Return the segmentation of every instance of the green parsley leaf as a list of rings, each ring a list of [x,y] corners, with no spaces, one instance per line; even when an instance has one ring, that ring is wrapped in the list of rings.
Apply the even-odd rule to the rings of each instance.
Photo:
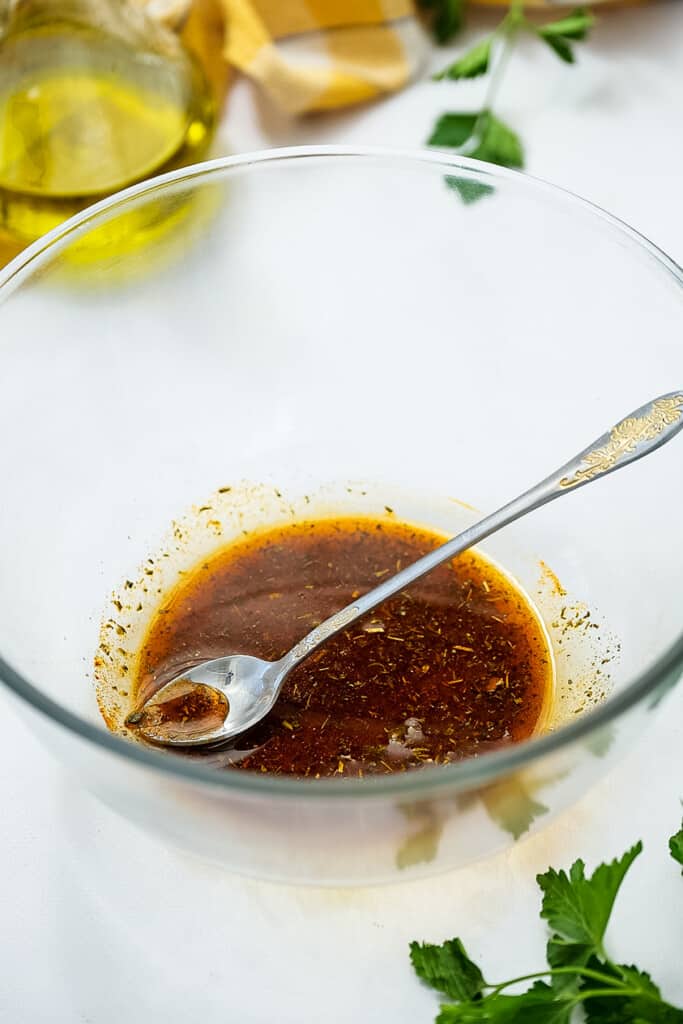
[[[583,8],[577,8],[567,16],[541,26],[537,30],[539,35],[546,39],[559,36],[567,39],[580,40],[585,39],[595,20],[591,12]]]
[[[432,13],[432,29],[437,41],[443,44],[449,42],[462,27],[464,18],[464,10],[465,0],[419,0],[420,7]]]
[[[585,999],[584,1006],[587,1024],[683,1024],[683,1010],[678,1009],[662,1001],[659,988],[652,980],[649,974],[640,971],[634,966],[605,964],[593,957],[589,966],[615,979],[615,987],[624,986],[625,995],[595,995]],[[586,991],[596,991],[595,983],[586,978],[581,987]]]
[[[502,121],[487,110],[482,116],[478,144],[476,148],[470,155],[475,158],[508,167],[522,167],[524,162],[523,150],[519,137]]]
[[[458,194],[465,205],[469,205],[488,195],[492,194],[495,190],[492,186],[465,178],[452,175],[447,175],[444,179],[447,187]]]
[[[680,830],[669,839],[669,849],[672,858],[682,865],[683,865],[683,823]]]
[[[577,8],[570,15],[538,27],[536,31],[539,37],[563,60],[568,63],[574,63],[574,54],[568,40],[581,40],[585,38],[594,21],[592,14],[582,8]]]
[[[459,148],[463,146],[471,137],[480,112],[472,113],[450,113],[442,115],[438,120],[431,135],[427,141],[427,145]]]
[[[541,37],[556,54],[564,61],[571,64],[575,62],[574,52],[566,39],[561,36],[545,36],[541,35]]]
[[[486,983],[479,968],[468,956],[460,939],[455,938],[438,945],[414,942],[410,943],[410,955],[413,966],[419,977],[427,984],[455,1000],[467,1001],[479,998]]]
[[[589,944],[568,941],[559,935],[555,934],[550,939],[547,945],[547,961],[551,968],[585,967],[593,954],[593,947]],[[575,992],[578,988],[580,980],[580,974],[558,973],[552,979],[553,988],[558,992]]]
[[[541,914],[555,930],[548,943],[547,954],[550,968],[497,984],[486,982],[479,967],[469,959],[460,940],[454,939],[440,946],[411,943],[411,960],[420,978],[455,1001],[441,1005],[435,1024],[571,1024],[581,1003],[586,1024],[683,1024],[683,1010],[665,1002],[650,975],[634,966],[614,964],[602,952],[602,941],[619,888],[630,866],[642,850],[642,843],[638,843],[619,859],[599,866],[590,878],[586,878],[583,861],[577,860],[568,873],[551,869],[537,878],[543,893]],[[522,981],[537,979],[527,991],[511,993]],[[683,842],[683,828],[672,840],[679,841]]]
[[[656,999],[661,999],[661,992],[648,973],[638,970],[635,966],[623,965],[616,965],[616,970],[622,981],[626,983],[628,987],[639,988],[643,993]],[[606,969],[601,965],[601,971]]]
[[[491,819],[517,840],[529,830],[535,820],[542,815],[548,813],[548,807],[541,803],[535,798],[537,791],[553,780],[551,776],[539,777],[533,781],[520,779],[519,777],[507,778],[487,786],[480,792],[480,797]]]
[[[462,154],[473,158],[508,167],[523,167],[524,157],[522,146],[518,136],[503,122],[489,111],[469,113],[447,113],[440,117],[428,141],[429,145],[459,149]]]
[[[483,75],[488,71],[491,54],[492,38],[486,38],[477,44],[460,58],[440,72],[433,76],[435,80],[449,79],[454,80],[473,78]]]
[[[570,1000],[559,999],[551,987],[542,982],[536,982],[533,987],[526,992],[513,996],[494,993],[477,1002],[456,1005],[450,1004],[442,1005],[440,1012],[436,1019],[436,1024],[478,1024],[478,1022],[491,1022],[491,1024],[569,1024],[574,1003]]]
[[[522,0],[513,3],[492,35],[484,38],[450,65],[433,77],[437,80],[474,78],[486,74],[490,67],[494,39],[500,40],[497,74],[493,74],[485,109],[474,114],[444,114],[437,123],[427,144],[457,148],[465,155],[509,167],[523,167],[524,155],[520,139],[510,128],[494,116],[491,110],[502,80],[502,72],[520,31],[537,36],[565,62],[574,63],[574,53],[570,41],[584,39],[594,22],[592,14],[584,8],[577,8],[568,15],[537,27],[524,14]],[[419,0],[420,5],[433,13],[434,32],[441,41],[448,40],[461,24],[464,0]],[[468,189],[461,191],[458,179],[454,178],[455,185],[448,185],[461,195],[464,202],[473,202],[485,193]]]
[[[423,826],[405,839],[397,851],[396,858],[396,864],[400,871],[414,865],[433,861],[437,852],[443,828],[439,822],[429,819],[424,821]]]
[[[572,865],[568,876],[564,869],[558,872],[552,868],[536,878],[543,893],[541,916],[549,922],[551,928],[563,938],[573,943],[588,945],[598,952],[602,951],[602,941],[617,893],[625,875],[632,863],[642,850],[640,841],[620,859],[599,866],[590,878],[585,877],[584,861],[578,860]]]

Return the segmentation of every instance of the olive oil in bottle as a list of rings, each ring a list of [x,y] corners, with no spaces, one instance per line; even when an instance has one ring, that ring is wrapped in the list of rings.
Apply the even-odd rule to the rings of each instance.
[[[174,34],[122,0],[0,0],[0,193],[0,230],[24,244],[38,237],[75,212],[102,197],[153,174],[202,159],[210,141],[215,117],[214,98],[202,71]]]

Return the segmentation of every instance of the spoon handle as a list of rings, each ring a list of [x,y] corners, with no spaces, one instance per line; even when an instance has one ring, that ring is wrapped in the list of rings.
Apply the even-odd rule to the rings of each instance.
[[[281,659],[277,668],[287,672],[333,635],[445,561],[451,559],[527,513],[571,491],[590,483],[643,457],[668,441],[683,428],[683,390],[664,395],[637,409],[552,474],[516,498],[388,579],[317,626]]]

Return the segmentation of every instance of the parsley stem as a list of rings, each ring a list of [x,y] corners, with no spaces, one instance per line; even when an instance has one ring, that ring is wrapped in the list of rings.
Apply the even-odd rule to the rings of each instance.
[[[582,990],[574,1001],[581,1001],[594,997],[599,998],[604,995],[611,996],[628,997],[632,996],[664,1006],[669,1006],[660,996],[639,988],[633,988],[623,987],[619,988],[611,987],[613,988],[588,989]]]
[[[489,83],[482,107],[478,113],[470,137],[460,151],[465,157],[476,151],[480,144],[485,133],[487,119],[497,93],[501,85],[506,68],[514,46],[512,38],[506,32],[498,54],[495,59],[495,65]],[[499,26],[502,30],[504,22]]]
[[[647,994],[640,989],[628,988],[622,988],[607,988],[589,989],[583,990],[571,1000],[573,1005],[577,1005],[587,999],[593,998],[612,997],[627,997],[636,996],[645,999]],[[659,998],[651,996],[649,998],[656,1002],[663,1002]]]
[[[616,979],[612,976],[594,970],[588,967],[560,967],[517,977],[505,982],[491,987],[495,994],[515,984],[548,976],[559,975],[578,975],[602,982],[610,986],[614,986]]]
[[[514,49],[519,28],[524,25],[523,0],[512,0],[509,10],[493,33],[493,40],[500,39],[501,41],[494,59],[494,66],[489,81],[483,104],[473,128],[471,136],[463,155],[473,151],[478,146],[485,131],[486,119],[493,106],[496,97],[499,91],[511,56]]]
[[[490,42],[494,56],[493,65],[483,103],[477,115],[470,135],[456,151],[465,157],[476,152],[485,136],[488,124],[488,119],[496,97],[499,91],[520,30],[530,25],[524,14],[524,0],[510,0],[509,9],[491,35]]]
[[[494,67],[490,77],[482,109],[482,115],[491,109],[501,86],[515,44],[517,31],[517,21],[513,7],[503,20],[494,34],[496,36],[502,36],[502,41],[495,59]]]

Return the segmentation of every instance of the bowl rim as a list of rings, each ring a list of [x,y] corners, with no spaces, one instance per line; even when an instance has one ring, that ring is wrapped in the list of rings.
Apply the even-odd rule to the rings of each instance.
[[[227,792],[266,798],[276,796],[304,799],[349,800],[428,795],[445,788],[455,792],[489,782],[582,740],[608,725],[659,688],[671,673],[683,671],[683,629],[677,639],[616,695],[557,731],[462,761],[412,772],[357,779],[308,779],[233,771],[218,771],[195,762],[169,756],[163,751],[131,742],[59,704],[18,672],[0,655],[0,681],[24,703],[80,738],[136,765],[185,782],[200,783]],[[526,174],[437,150],[325,145],[276,148],[215,159],[165,173],[131,186],[86,208],[27,247],[0,271],[0,307],[51,251],[104,215],[139,198],[181,183],[203,183],[230,171],[268,164],[305,162],[311,160],[372,160],[441,166],[447,171],[460,170],[469,178],[491,184],[502,179],[579,207],[648,253],[683,288],[683,269],[641,233],[597,205],[566,189]]]

